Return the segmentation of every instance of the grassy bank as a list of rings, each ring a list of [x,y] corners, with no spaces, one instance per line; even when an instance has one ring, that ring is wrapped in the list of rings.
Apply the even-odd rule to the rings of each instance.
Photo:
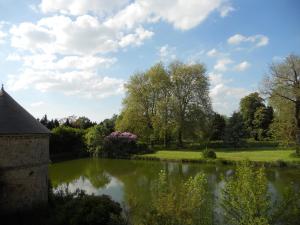
[[[224,151],[220,150],[216,151],[217,157],[215,160],[211,159],[208,160],[203,158],[201,152],[197,151],[185,150],[175,150],[177,151],[164,150],[158,151],[154,153],[134,157],[138,159],[161,160],[179,161],[194,162],[216,162],[233,163],[245,160],[247,160],[261,164],[266,164],[274,166],[300,166],[300,158],[295,157],[293,156],[294,150],[262,150],[242,150],[236,149],[238,150],[228,150]]]

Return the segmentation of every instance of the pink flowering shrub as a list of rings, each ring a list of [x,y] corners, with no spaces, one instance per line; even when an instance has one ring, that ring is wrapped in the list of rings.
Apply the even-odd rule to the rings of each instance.
[[[109,135],[104,138],[104,143],[103,147],[102,156],[106,157],[115,158],[119,158],[126,157],[132,154],[138,153],[137,137],[136,135],[129,132],[123,132],[115,131],[117,132],[113,132]]]

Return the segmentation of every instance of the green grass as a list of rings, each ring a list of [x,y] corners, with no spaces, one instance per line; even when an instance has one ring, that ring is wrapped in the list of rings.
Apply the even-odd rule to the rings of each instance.
[[[231,150],[221,151],[223,150],[216,151],[217,159],[220,159],[230,161],[237,161],[248,160],[258,162],[275,162],[279,160],[286,162],[293,162],[300,163],[300,158],[294,157],[292,156],[293,150],[276,150],[278,149],[270,150],[271,149],[265,150],[240,150]],[[164,160],[203,160],[202,153],[198,151],[181,150],[171,151],[163,150],[150,154],[146,154],[141,157],[146,158],[156,158]]]

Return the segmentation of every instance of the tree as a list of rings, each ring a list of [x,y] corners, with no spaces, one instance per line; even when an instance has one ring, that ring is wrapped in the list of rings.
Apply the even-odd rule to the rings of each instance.
[[[226,127],[225,136],[225,140],[224,140],[227,144],[232,145],[236,148],[237,147],[241,145],[242,141],[242,139],[245,135],[245,131],[244,124],[242,116],[239,112],[234,112],[228,121],[228,125]]]
[[[180,62],[173,62],[169,67],[171,77],[172,87],[172,109],[174,113],[174,121],[177,135],[178,145],[181,146],[183,145],[183,135],[193,137],[198,130],[199,133],[199,127],[201,130],[201,124],[206,120],[207,115],[211,114],[211,107],[209,95],[209,88],[208,79],[206,75],[206,71],[205,67],[201,64],[194,64],[190,65],[184,64]]]
[[[49,122],[46,114],[41,118],[40,123],[47,127],[48,126],[48,122]]]
[[[71,153],[79,155],[85,153],[86,148],[84,140],[84,130],[79,129],[70,127],[62,126],[53,129],[51,134],[50,141],[50,154],[69,153]]]
[[[151,81],[151,78],[147,72],[139,73],[132,76],[129,81],[125,86],[127,93],[126,97],[123,101],[123,109],[120,116],[116,122],[116,126],[117,130],[124,131],[128,131],[139,134],[140,138],[144,140],[150,142],[150,138],[153,133],[154,129],[153,124],[153,119],[157,111],[156,110],[158,93]]]
[[[253,125],[254,117],[255,113],[258,108],[263,107],[265,106],[263,102],[264,100],[259,95],[259,93],[255,92],[248,95],[241,99],[240,104],[240,111],[243,118],[248,135],[257,139],[257,137],[253,131],[254,129],[254,123]]]
[[[272,123],[270,126],[270,132],[273,138],[276,140],[280,141],[283,145],[288,146],[295,143],[296,137],[296,126],[294,116],[294,105],[290,102],[288,102],[284,99],[276,96],[272,96],[274,97],[270,98],[270,103],[274,109],[274,118]]]
[[[214,113],[212,117],[212,124],[210,129],[212,130],[211,139],[212,140],[223,140],[224,138],[226,126],[226,122],[224,116],[221,115],[217,113]]]
[[[50,130],[51,130],[59,126],[59,123],[57,119],[53,120],[52,118],[52,120],[48,120],[47,115],[45,114],[40,121],[40,123],[41,123],[45,126]]]
[[[82,129],[86,129],[91,127],[95,125],[97,123],[92,122],[89,118],[82,116],[84,117],[79,117],[72,123],[72,127]]]
[[[299,154],[300,142],[300,57],[292,54],[286,57],[284,61],[280,63],[273,63],[270,67],[269,75],[265,78],[264,83],[264,88],[263,92],[271,98],[278,98],[283,100],[289,103],[291,103],[294,109],[293,115],[296,126],[296,135],[297,151]]]
[[[102,125],[104,124],[100,124],[89,128],[88,129],[84,137],[85,137],[85,141],[87,146],[88,152],[89,152],[94,155],[98,155],[102,149],[103,148],[104,138],[110,133],[109,129],[106,129],[108,128]]]
[[[254,131],[256,136],[258,140],[262,140],[270,136],[269,131],[270,126],[273,120],[273,108],[269,106],[267,107],[259,107],[256,111],[254,115],[253,126]]]
[[[118,117],[115,113],[111,118],[103,120],[104,121],[100,122],[100,126],[101,124],[107,131],[106,136],[115,131],[115,124]]]
[[[180,62],[175,62],[169,65],[168,70],[161,64],[156,64],[145,72],[133,75],[126,86],[127,94],[123,102],[123,109],[116,123],[117,130],[128,131],[138,134],[140,139],[147,140],[150,144],[155,139],[163,140],[166,146],[172,134],[177,134],[178,145],[183,145],[183,136],[190,138],[199,137],[199,134],[206,122],[207,117],[211,110],[210,99],[208,93],[208,79],[205,74],[205,67],[201,64],[188,65]]]

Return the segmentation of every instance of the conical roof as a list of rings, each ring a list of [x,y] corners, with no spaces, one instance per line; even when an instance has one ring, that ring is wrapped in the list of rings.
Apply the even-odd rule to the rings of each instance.
[[[28,134],[50,134],[50,131],[38,121],[12,98],[3,88],[0,91],[0,135],[10,135],[17,134],[15,135]]]

